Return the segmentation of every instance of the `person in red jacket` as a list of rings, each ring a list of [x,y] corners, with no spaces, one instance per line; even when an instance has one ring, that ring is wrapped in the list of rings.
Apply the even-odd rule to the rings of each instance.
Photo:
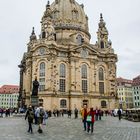
[[[93,133],[93,129],[95,120],[94,118],[95,112],[92,107],[91,109],[90,107],[90,110],[87,114],[87,132],[89,133],[90,129],[92,134]]]

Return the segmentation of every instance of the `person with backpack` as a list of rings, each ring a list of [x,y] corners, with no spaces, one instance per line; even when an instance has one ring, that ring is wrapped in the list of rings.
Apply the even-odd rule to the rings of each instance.
[[[36,114],[38,122],[39,127],[38,130],[39,133],[42,133],[44,131],[42,129],[43,117],[45,113],[45,112],[42,105],[40,105],[36,110],[35,114]]]
[[[92,107],[91,109],[90,107],[90,110],[87,114],[87,120],[86,118],[87,124],[87,130],[88,134],[91,129],[91,133],[93,133],[93,129],[95,120],[94,119],[95,112]]]
[[[31,105],[30,105],[27,111],[25,117],[25,121],[28,117],[28,126],[29,124],[28,132],[34,133],[33,132],[32,125],[34,117],[34,112]]]

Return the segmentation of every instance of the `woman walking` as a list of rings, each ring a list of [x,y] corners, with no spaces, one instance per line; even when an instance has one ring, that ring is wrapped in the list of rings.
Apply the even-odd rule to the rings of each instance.
[[[92,134],[93,133],[93,129],[95,120],[94,118],[95,112],[92,107],[91,109],[90,107],[90,110],[87,114],[87,132],[89,133],[90,129]]]

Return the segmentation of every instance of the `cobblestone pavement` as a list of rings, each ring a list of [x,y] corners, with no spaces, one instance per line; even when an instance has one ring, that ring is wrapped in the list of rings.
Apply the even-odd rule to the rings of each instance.
[[[26,122],[22,116],[22,118],[16,117],[4,118],[0,118],[0,140],[51,140],[140,140],[140,123],[138,122],[132,122],[125,120],[123,120],[119,121],[118,118],[111,117],[109,116],[105,117],[100,121],[96,121],[95,123],[94,132],[93,134],[89,134],[84,131],[82,126],[81,119],[68,118],[65,116],[64,118],[58,117],[60,118],[55,118],[53,117],[49,119],[48,120],[47,125],[43,127],[44,132],[40,135],[37,131],[38,126],[34,125],[33,124],[33,129],[34,133],[32,134],[28,133],[27,130],[28,126],[27,121]]]

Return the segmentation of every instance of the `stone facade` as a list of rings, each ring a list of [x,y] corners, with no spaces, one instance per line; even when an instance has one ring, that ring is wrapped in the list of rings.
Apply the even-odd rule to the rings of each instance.
[[[53,110],[54,108],[61,109],[74,109],[75,106],[80,109],[83,104],[87,104],[88,106],[101,107],[104,109],[114,109],[117,103],[116,84],[116,68],[117,56],[114,52],[111,41],[108,38],[108,32],[101,13],[100,18],[99,26],[97,34],[97,40],[96,44],[90,44],[90,39],[91,37],[88,28],[88,18],[84,11],[84,4],[80,5],[74,0],[55,0],[52,4],[48,3],[45,11],[41,21],[41,33],[38,39],[35,34],[34,27],[30,37],[30,41],[27,47],[27,51],[24,55],[20,65],[21,70],[20,72],[21,76],[20,83],[22,87],[20,93],[22,98],[23,92],[24,90],[24,97],[26,93],[25,105],[29,105],[31,101],[32,82],[33,82],[36,76],[40,84],[39,93],[39,102],[43,102],[43,106],[47,109]]]

